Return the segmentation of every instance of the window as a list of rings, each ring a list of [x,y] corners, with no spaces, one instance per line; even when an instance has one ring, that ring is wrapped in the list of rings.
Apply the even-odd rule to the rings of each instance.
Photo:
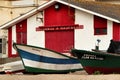
[[[0,38],[0,55],[1,53],[4,54],[6,53],[6,39],[4,38]]]
[[[25,5],[23,6],[29,5],[33,5],[34,3],[34,1],[32,0],[20,0],[16,1],[12,1],[12,5],[15,6],[22,6]]]
[[[103,18],[96,16],[94,16],[94,35],[106,35],[107,33],[107,20]]]
[[[102,35],[107,34],[107,29],[105,28],[95,28],[95,30],[94,34],[97,35]]]

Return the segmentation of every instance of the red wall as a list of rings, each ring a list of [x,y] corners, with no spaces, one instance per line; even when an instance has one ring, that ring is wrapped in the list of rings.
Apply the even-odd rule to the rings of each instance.
[[[64,53],[69,52],[70,49],[74,47],[74,30],[57,30],[55,31],[45,31],[45,47],[59,52]],[[60,7],[57,11],[54,7],[55,5],[52,6],[46,9],[45,10],[45,14],[44,18],[45,16],[45,22],[44,20],[45,26],[51,26],[52,28],[52,24],[54,27],[54,25],[58,26],[57,25],[61,26],[60,25],[62,26],[67,25],[73,25],[74,23],[74,17],[75,11],[74,9],[64,5],[60,4],[59,5]]]

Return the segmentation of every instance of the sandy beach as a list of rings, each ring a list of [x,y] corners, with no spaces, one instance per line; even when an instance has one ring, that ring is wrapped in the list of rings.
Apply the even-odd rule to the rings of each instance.
[[[42,74],[32,75],[24,74],[26,75],[20,74],[10,74],[0,75],[0,80],[120,80],[120,74],[115,74],[101,75],[103,74],[99,75],[89,75],[83,71],[84,72],[78,72],[66,74]]]

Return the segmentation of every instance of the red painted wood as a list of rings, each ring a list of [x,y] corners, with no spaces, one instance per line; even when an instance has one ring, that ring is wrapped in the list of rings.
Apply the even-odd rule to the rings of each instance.
[[[8,30],[8,57],[15,57],[19,55],[17,54],[12,54],[12,46],[13,48],[12,43],[13,45],[12,36],[12,28],[11,26]]]
[[[113,40],[118,41],[120,41],[120,24],[119,23],[115,23],[114,21],[113,26]]]
[[[17,35],[16,34],[17,40],[16,42],[18,43],[27,44],[27,20],[25,20],[17,24],[16,25],[16,33]]]
[[[47,34],[44,35],[46,36],[45,39],[46,45],[45,43],[46,48],[48,48],[62,53],[66,53],[70,51],[74,46],[74,31],[73,30],[70,30],[66,31],[54,31],[50,32],[52,31],[47,31]]]
[[[58,30],[56,31],[45,31],[45,47],[59,52],[64,53],[69,52],[70,49],[74,47],[74,30]],[[48,7],[50,8],[45,9],[45,15],[44,17],[45,19],[44,24],[45,22],[45,27],[48,26],[54,27],[52,26],[57,25],[58,25],[62,27],[64,25],[74,25],[74,17],[75,11],[74,9],[59,3],[60,8],[58,9],[60,10],[56,10],[54,7],[55,5]]]
[[[106,28],[107,26],[107,20],[105,19],[94,15],[94,28]]]
[[[45,13],[44,19],[45,17],[45,22],[44,20],[45,26],[50,25],[69,25],[74,24],[74,16],[75,10],[74,9],[69,7],[70,6],[66,6],[64,5],[59,3],[60,7],[59,11],[58,9],[57,11],[54,6],[56,5],[54,5],[46,9],[45,10],[44,14]]]
[[[63,25],[59,26],[61,25],[51,26],[40,26],[36,28],[36,31],[55,31],[58,30],[56,31],[61,30],[70,30],[79,29],[83,29],[83,25],[79,25],[75,24],[77,25]]]
[[[8,30],[8,57],[12,57],[12,28],[11,26]]]

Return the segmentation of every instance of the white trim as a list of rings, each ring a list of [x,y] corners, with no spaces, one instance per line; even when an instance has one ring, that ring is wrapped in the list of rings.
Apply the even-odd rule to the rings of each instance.
[[[16,41],[16,26],[12,27],[12,43],[17,42]],[[16,54],[16,51],[13,47],[14,46],[11,46],[12,48],[12,55]],[[12,45],[13,45],[14,44],[12,44]]]

